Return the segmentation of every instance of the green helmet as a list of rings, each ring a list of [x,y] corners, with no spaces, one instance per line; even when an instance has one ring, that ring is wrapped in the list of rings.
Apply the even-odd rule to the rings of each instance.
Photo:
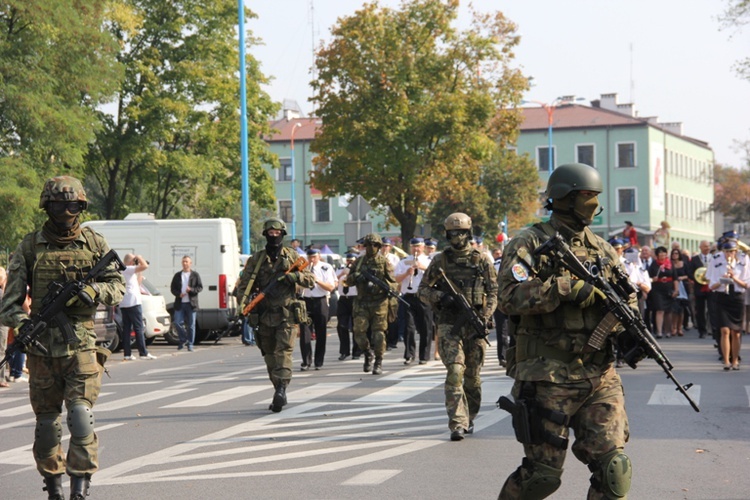
[[[549,177],[546,193],[547,197],[553,199],[559,199],[563,198],[573,191],[591,191],[599,193],[603,192],[603,185],[598,171],[592,167],[581,163],[563,164],[556,168]]]
[[[378,234],[374,233],[370,233],[365,236],[363,240],[363,245],[368,246],[366,245],[381,246],[383,245],[383,243],[381,238]]]
[[[471,230],[472,224],[471,218],[467,215],[463,213],[457,212],[453,213],[446,218],[444,222],[444,226],[446,231],[455,230]]]
[[[84,210],[87,209],[87,201],[86,194],[81,181],[76,178],[69,176],[58,176],[49,179],[46,181],[40,196],[39,208],[45,209],[48,202],[53,201],[77,201],[81,202]]]
[[[276,229],[282,231],[282,235],[286,235],[286,226],[283,220],[279,218],[270,218],[264,222],[262,235],[265,235],[269,229]]]

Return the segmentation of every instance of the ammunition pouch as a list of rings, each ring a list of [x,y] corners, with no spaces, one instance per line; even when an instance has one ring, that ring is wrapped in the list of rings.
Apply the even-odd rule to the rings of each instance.
[[[294,323],[301,324],[310,324],[311,321],[308,315],[305,302],[301,300],[296,300],[291,303],[290,307],[292,312],[292,316]]]
[[[247,323],[250,327],[255,329],[256,328],[260,325],[260,314],[254,311],[251,311],[247,316]]]
[[[556,435],[545,429],[542,420],[547,420],[557,425],[568,427],[571,418],[564,413],[543,407],[533,398],[522,397],[513,402],[508,398],[502,395],[497,402],[498,407],[510,413],[512,417],[512,421],[517,440],[523,444],[539,445],[545,443],[560,449],[568,449],[568,438]]]

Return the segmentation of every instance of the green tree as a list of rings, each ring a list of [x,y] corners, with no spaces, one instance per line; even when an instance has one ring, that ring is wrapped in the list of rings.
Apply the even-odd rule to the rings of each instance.
[[[109,34],[103,31],[104,3],[97,0],[81,0],[74,2],[59,0],[9,0],[0,6],[0,175],[3,180],[0,195],[4,208],[0,216],[0,245],[14,248],[21,236],[38,224],[42,216],[38,209],[39,192],[46,177],[62,174],[80,175],[84,156],[98,126],[95,110],[115,88],[121,72],[115,58],[117,47]]]
[[[728,0],[726,9],[723,14],[719,19],[722,29],[734,29],[739,31],[746,25],[750,23],[750,0]],[[735,68],[739,76],[744,79],[750,80],[750,57],[745,58],[737,61]]]
[[[445,192],[468,192],[481,181],[482,169],[497,148],[502,149],[516,137],[520,117],[513,105],[519,103],[528,82],[519,71],[509,66],[519,39],[515,34],[516,27],[499,12],[491,15],[475,13],[471,29],[460,32],[453,27],[458,9],[458,1],[404,0],[399,11],[369,3],[350,17],[342,18],[332,30],[332,41],[317,52],[318,79],[312,82],[318,113],[324,125],[310,148],[317,154],[310,181],[327,196],[345,193],[359,194],[376,206],[386,207],[401,227],[402,240],[407,241],[414,233],[418,217]]]
[[[735,222],[740,223],[750,221],[750,168],[738,169],[717,164],[714,169],[714,202],[711,207],[711,211],[717,211]],[[750,142],[745,142],[746,151],[750,152]],[[747,166],[750,167],[750,159]]]
[[[521,227],[535,218],[529,207],[538,202],[538,190],[539,180],[535,164],[527,155],[519,156],[513,151],[505,149],[495,151],[487,164],[482,167],[479,184],[465,190],[441,192],[439,198],[431,208],[427,220],[433,228],[433,234],[443,239],[441,231],[443,222],[449,214],[459,211],[465,212],[472,218],[474,235],[494,238],[498,232],[497,224],[507,216],[511,227]]]
[[[116,95],[114,113],[100,113],[102,129],[89,151],[86,167],[92,191],[100,200],[100,216],[107,219],[120,218],[132,211],[149,211],[161,218],[185,216],[214,216],[227,214],[239,201],[240,181],[238,49],[236,39],[237,3],[231,0],[122,0],[111,12],[107,28],[120,45],[118,58],[125,68],[125,76]],[[252,199],[262,207],[274,202],[272,179],[260,165],[278,163],[261,138],[268,130],[268,119],[278,108],[260,86],[267,81],[254,57],[247,56],[247,92],[250,190]],[[248,48],[259,42],[248,36]]]

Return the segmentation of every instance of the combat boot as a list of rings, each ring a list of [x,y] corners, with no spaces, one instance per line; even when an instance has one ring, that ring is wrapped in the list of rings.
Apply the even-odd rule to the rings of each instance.
[[[382,374],[382,357],[377,357],[376,355],[374,365],[372,372],[373,375],[378,375]]]
[[[48,500],[64,500],[64,492],[62,482],[62,474],[51,476],[44,478],[45,487],[42,489],[48,493]]]
[[[363,370],[365,373],[369,373],[372,369],[373,358],[373,354],[372,351],[365,351],[364,353],[365,359],[364,363]]]
[[[86,475],[82,476],[70,476],[70,490],[71,488],[70,500],[82,500],[89,496],[90,475]]]
[[[285,391],[285,387],[283,385],[279,385],[276,389],[273,398],[272,403],[269,408],[273,412],[277,413],[282,411],[283,406],[287,405],[287,399]]]

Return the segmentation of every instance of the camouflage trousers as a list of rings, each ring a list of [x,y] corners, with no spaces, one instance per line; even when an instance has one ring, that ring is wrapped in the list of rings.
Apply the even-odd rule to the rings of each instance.
[[[368,302],[355,300],[353,311],[353,332],[355,340],[360,349],[364,352],[374,351],[376,358],[382,358],[386,349],[386,331],[388,327],[387,319],[388,309],[388,300]],[[368,329],[371,329],[372,335],[372,344],[367,336]]]
[[[57,426],[62,427],[60,422],[63,400],[68,410],[73,402],[80,401],[93,408],[101,389],[101,378],[103,370],[96,357],[96,351],[80,351],[72,356],[54,358],[28,354],[27,365],[29,372],[30,403],[38,421],[40,416],[57,421]],[[77,475],[92,474],[98,470],[98,437],[94,432],[92,441],[86,444],[70,441],[67,458],[64,457],[62,445],[58,443],[56,447],[49,449],[43,449],[39,442],[35,440],[33,452],[38,471],[44,476],[58,475],[65,472],[69,475]]]
[[[293,366],[293,352],[297,330],[296,325],[290,324],[286,318],[277,326],[269,326],[262,323],[255,329],[256,342],[263,355],[269,377],[276,389],[280,385],[287,387],[291,381]]]
[[[449,427],[451,431],[461,428],[468,429],[470,424],[476,417],[480,409],[482,396],[480,372],[484,362],[486,343],[483,339],[465,340],[473,334],[470,328],[464,327],[455,335],[450,333],[454,325],[443,323],[439,323],[437,334],[437,346],[440,357],[447,370],[444,388],[446,410],[449,418]]]
[[[526,382],[516,381],[512,390],[513,397],[518,399],[522,384],[534,384],[536,388],[536,399],[546,408],[562,412],[570,417],[569,427],[555,424],[545,419],[542,420],[545,430],[565,438],[569,437],[569,430],[573,429],[575,440],[571,449],[577,459],[587,465],[614,449],[622,450],[629,437],[629,428],[625,407],[624,393],[621,380],[614,368],[612,366],[598,378],[563,384],[555,384],[547,382]],[[562,470],[567,450],[554,447],[546,443],[536,445],[524,444],[524,452],[528,460],[557,469]],[[499,496],[499,500],[513,500],[522,498],[519,481],[525,479],[526,469],[520,468],[508,478]],[[586,499],[591,500],[609,498],[591,486]]]

